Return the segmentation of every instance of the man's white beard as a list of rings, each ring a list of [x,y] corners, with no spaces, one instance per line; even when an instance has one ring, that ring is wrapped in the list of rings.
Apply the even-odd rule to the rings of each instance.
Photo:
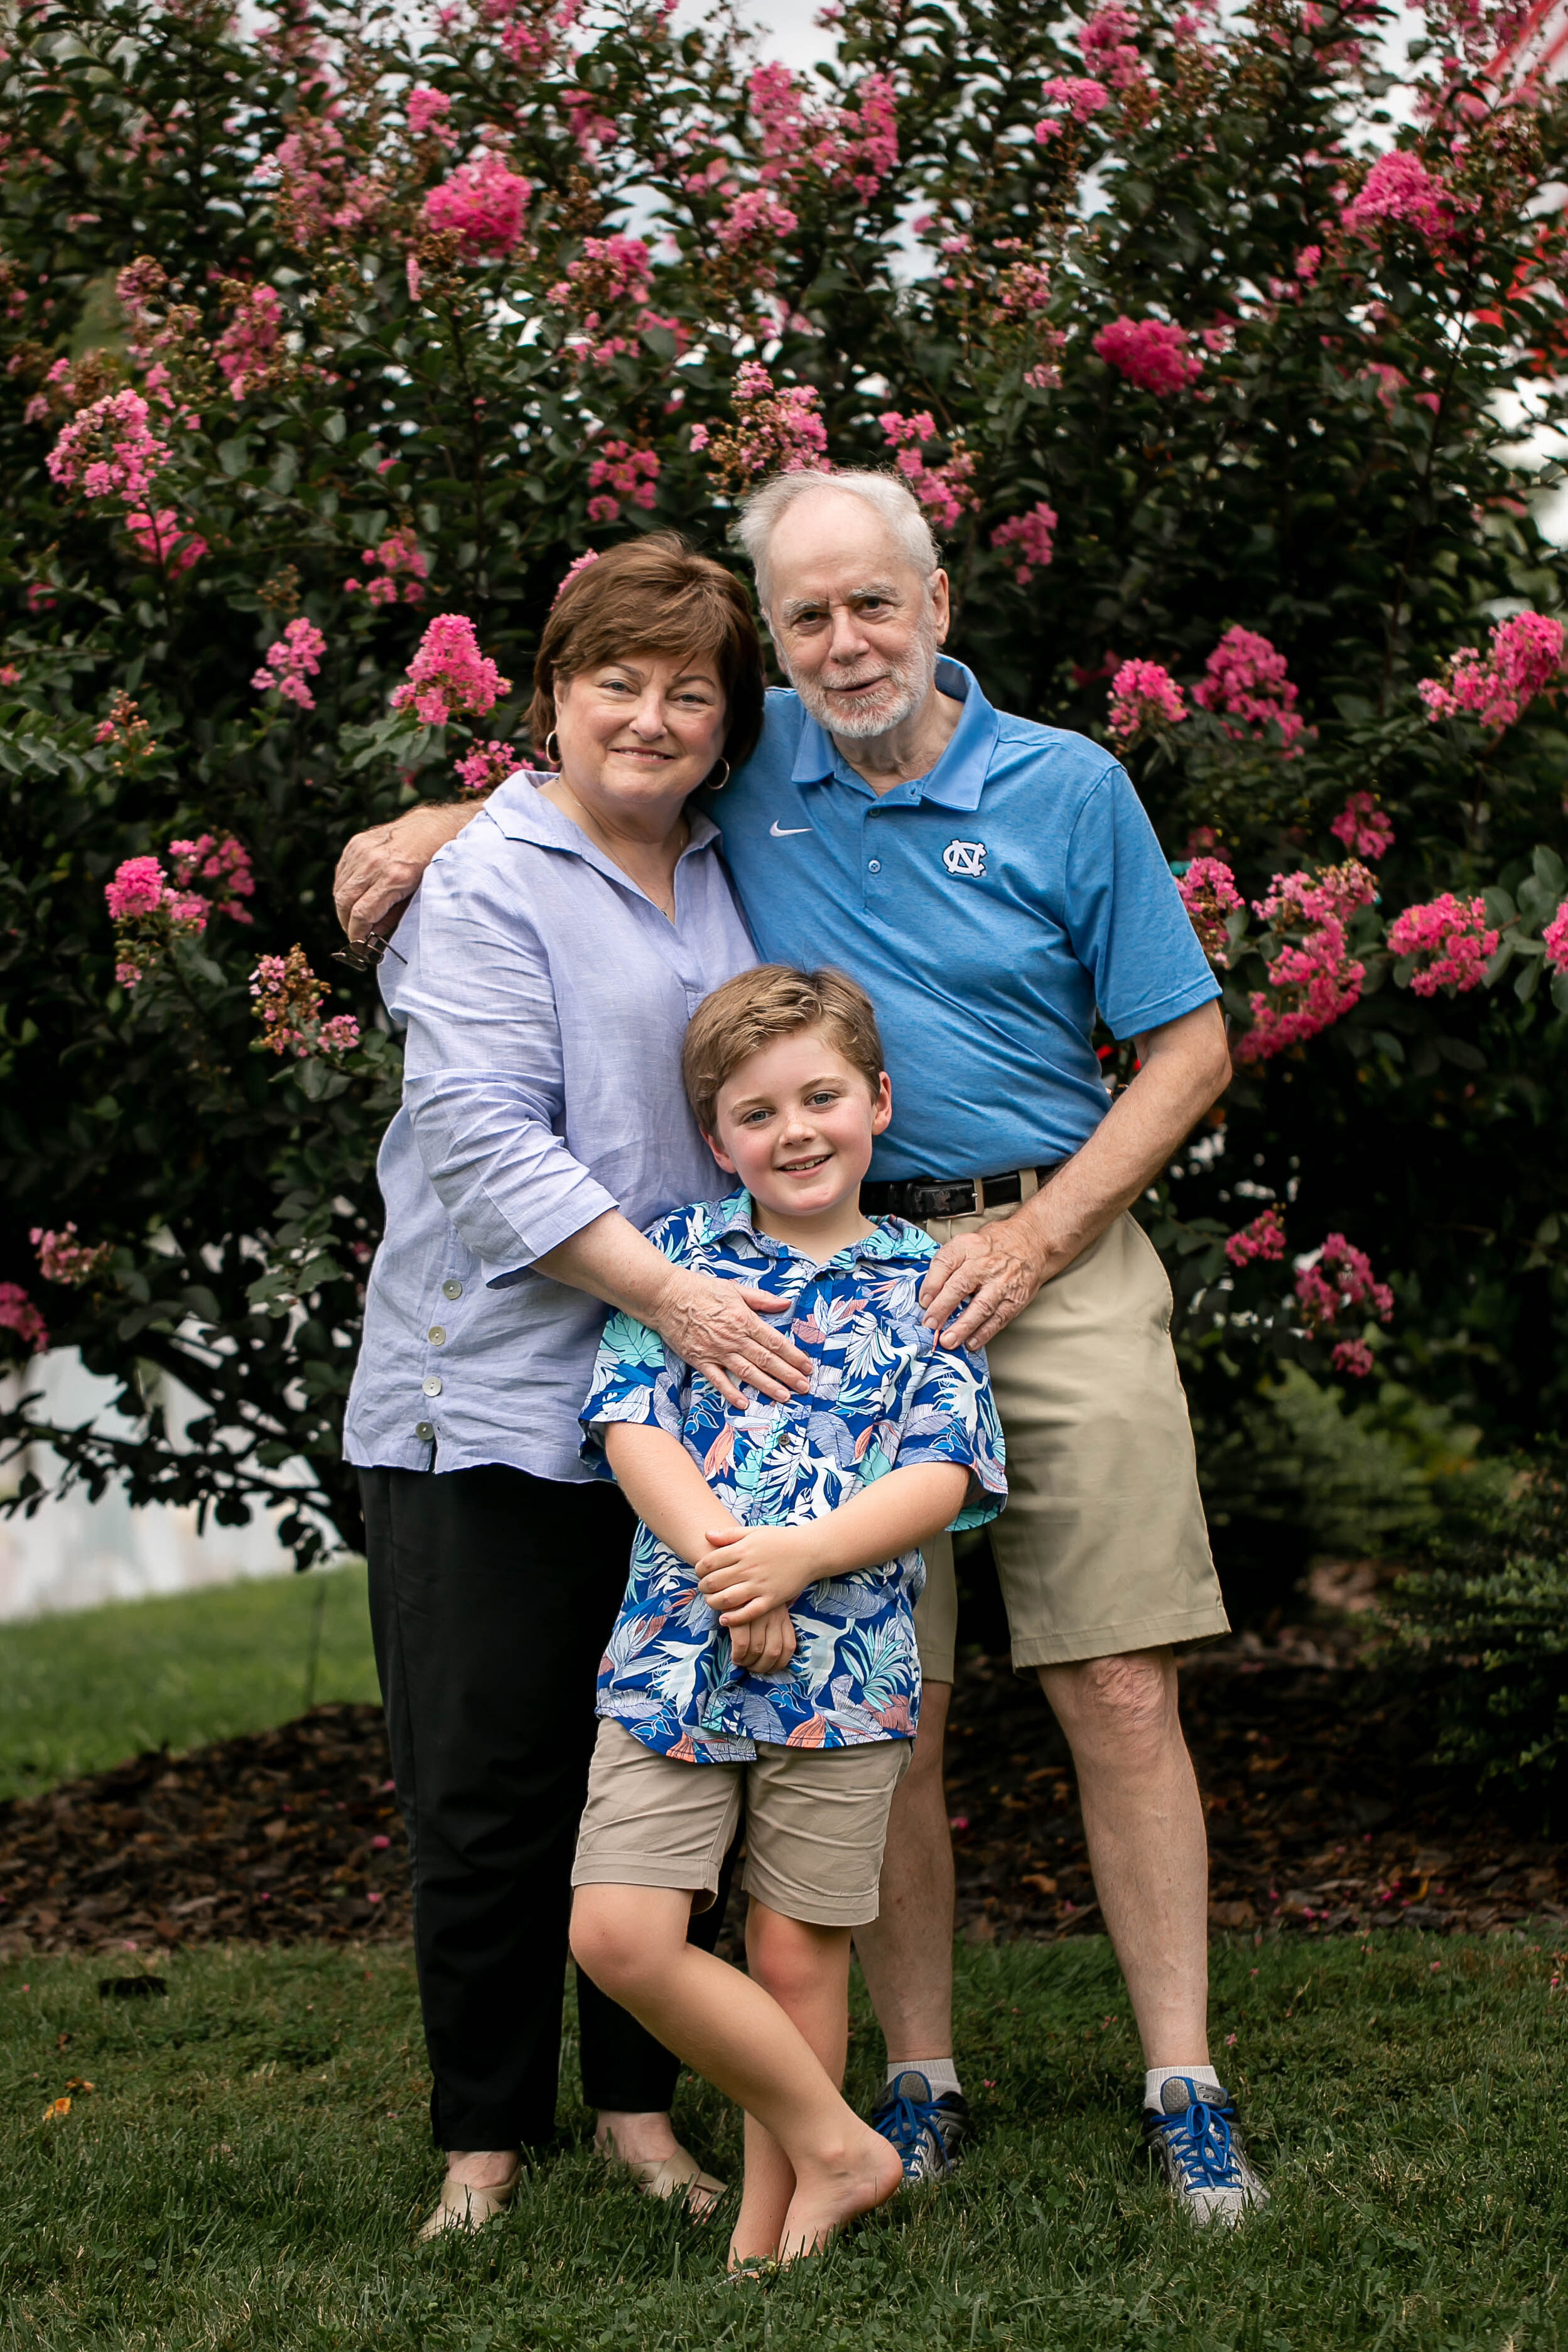
[[[925,700],[934,682],[939,647],[933,614],[926,610],[907,658],[899,664],[883,664],[885,675],[874,693],[844,705],[841,696],[827,689],[821,672],[810,679],[790,678],[809,714],[829,732],[851,740],[863,740],[887,733],[915,714]],[[854,684],[852,674],[840,683]]]

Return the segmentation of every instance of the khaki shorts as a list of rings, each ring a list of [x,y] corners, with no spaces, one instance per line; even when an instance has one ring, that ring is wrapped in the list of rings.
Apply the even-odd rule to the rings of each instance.
[[[693,1892],[695,1909],[709,1908],[745,1803],[747,1848],[742,1884],[747,1892],[787,1917],[825,1926],[862,1926],[878,1917],[879,1883],[892,1797],[909,1762],[912,1742],[902,1738],[826,1750],[759,1744],[752,1763],[695,1763],[662,1757],[643,1746],[617,1721],[600,1721],[571,1884],[645,1886]]]
[[[1208,1544],[1189,1419],[1170,1334],[1172,1293],[1157,1253],[1134,1217],[1124,1213],[989,1344],[987,1357],[1006,1443],[1009,1504],[988,1529],[1009,1619],[1014,1666],[1021,1670],[1212,1637],[1229,1630]],[[925,1680],[953,1680],[957,1611],[951,1538],[944,1535],[922,1546],[928,1579],[915,1614]],[[939,1244],[1018,1213],[1014,1207],[932,1222],[926,1229]]]

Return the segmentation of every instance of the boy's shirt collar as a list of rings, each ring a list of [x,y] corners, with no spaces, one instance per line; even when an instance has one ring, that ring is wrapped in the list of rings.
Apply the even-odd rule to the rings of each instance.
[[[936,1244],[924,1230],[893,1215],[872,1221],[872,1233],[847,1245],[825,1261],[816,1261],[761,1231],[755,1225],[753,1205],[748,1191],[742,1187],[721,1201],[702,1204],[703,1229],[698,1238],[709,1246],[735,1237],[748,1243],[763,1255],[820,1276],[831,1272],[849,1273],[862,1261],[883,1265],[889,1262],[926,1263],[936,1255]]]

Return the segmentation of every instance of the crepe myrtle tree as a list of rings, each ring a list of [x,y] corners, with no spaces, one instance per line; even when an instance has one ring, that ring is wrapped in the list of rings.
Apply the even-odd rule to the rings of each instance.
[[[519,762],[533,646],[561,576],[625,533],[674,525],[722,554],[737,495],[778,466],[884,464],[904,475],[946,543],[956,632],[998,702],[1098,736],[1129,761],[1226,990],[1239,1074],[1226,1104],[1145,1205],[1177,1287],[1188,1377],[1221,1422],[1281,1354],[1349,1383],[1394,1368],[1515,1438],[1563,1403],[1568,1363],[1564,1263],[1563,559],[1537,529],[1521,417],[1547,433],[1563,415],[1565,99],[1521,62],[1521,5],[1429,0],[1420,39],[1369,0],[1259,0],[1251,10],[999,0],[830,7],[837,50],[811,75],[767,60],[723,12],[686,30],[650,0],[456,0],[434,13],[317,0],[235,13],[218,0],[40,0],[10,14],[0,64],[0,1046],[1,1331],[21,1381],[3,1429],[13,1450],[47,1435],[69,1479],[209,1507],[225,1521],[274,1507],[302,1565],[358,1525],[338,1439],[379,1214],[372,1159],[400,1076],[370,977],[335,966],[329,877],[345,834],[424,798],[482,793]],[[120,1384],[110,1433],[49,1423],[26,1368],[51,1343]],[[170,1382],[197,1400],[176,1428]]]

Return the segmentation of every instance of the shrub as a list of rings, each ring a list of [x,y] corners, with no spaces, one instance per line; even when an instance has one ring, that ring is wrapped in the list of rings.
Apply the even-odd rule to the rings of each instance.
[[[310,0],[233,14],[225,0],[38,0],[7,22],[0,184],[0,796],[1,1330],[18,1360],[49,1335],[120,1383],[120,1424],[47,1432],[71,1475],[242,1517],[274,1503],[301,1555],[357,1519],[337,1440],[379,1213],[371,1160],[399,1076],[369,982],[333,973],[329,877],[343,835],[423,797],[485,788],[528,749],[519,691],[562,572],[614,536],[674,522],[721,550],[739,487],[801,457],[896,466],[946,537],[958,625],[995,700],[1123,748],[1223,972],[1243,1076],[1145,1208],[1176,1283],[1187,1373],[1210,1428],[1228,1428],[1283,1360],[1347,1382],[1393,1369],[1515,1438],[1568,1395],[1568,1275],[1560,1224],[1568,886],[1562,862],[1561,555],[1536,530],[1512,416],[1562,417],[1568,241],[1551,192],[1568,135],[1568,96],[1492,65],[1519,31],[1511,0],[1434,1],[1394,109],[1375,11],[1284,0],[1206,16],[1163,0],[1073,16],[1050,0],[848,1],[823,74],[758,63],[725,15],[681,26],[656,0],[458,0],[434,13]],[[28,1237],[75,1224],[82,1255],[48,1271]],[[199,1400],[182,1433],[156,1402],[167,1376]],[[1227,1255],[1271,1207],[1281,1248]],[[26,1398],[0,1424],[17,1446],[45,1429]]]
[[[1398,1581],[1391,1615],[1391,1627],[1406,1655],[1435,1670],[1439,1706],[1438,1757],[1473,1769],[1479,1787],[1500,1784],[1560,1820],[1568,1761],[1568,1446],[1556,1439],[1543,1444],[1533,1459],[1520,1459],[1511,1487],[1484,1504],[1468,1528],[1461,1520],[1432,1541],[1426,1559]]]

